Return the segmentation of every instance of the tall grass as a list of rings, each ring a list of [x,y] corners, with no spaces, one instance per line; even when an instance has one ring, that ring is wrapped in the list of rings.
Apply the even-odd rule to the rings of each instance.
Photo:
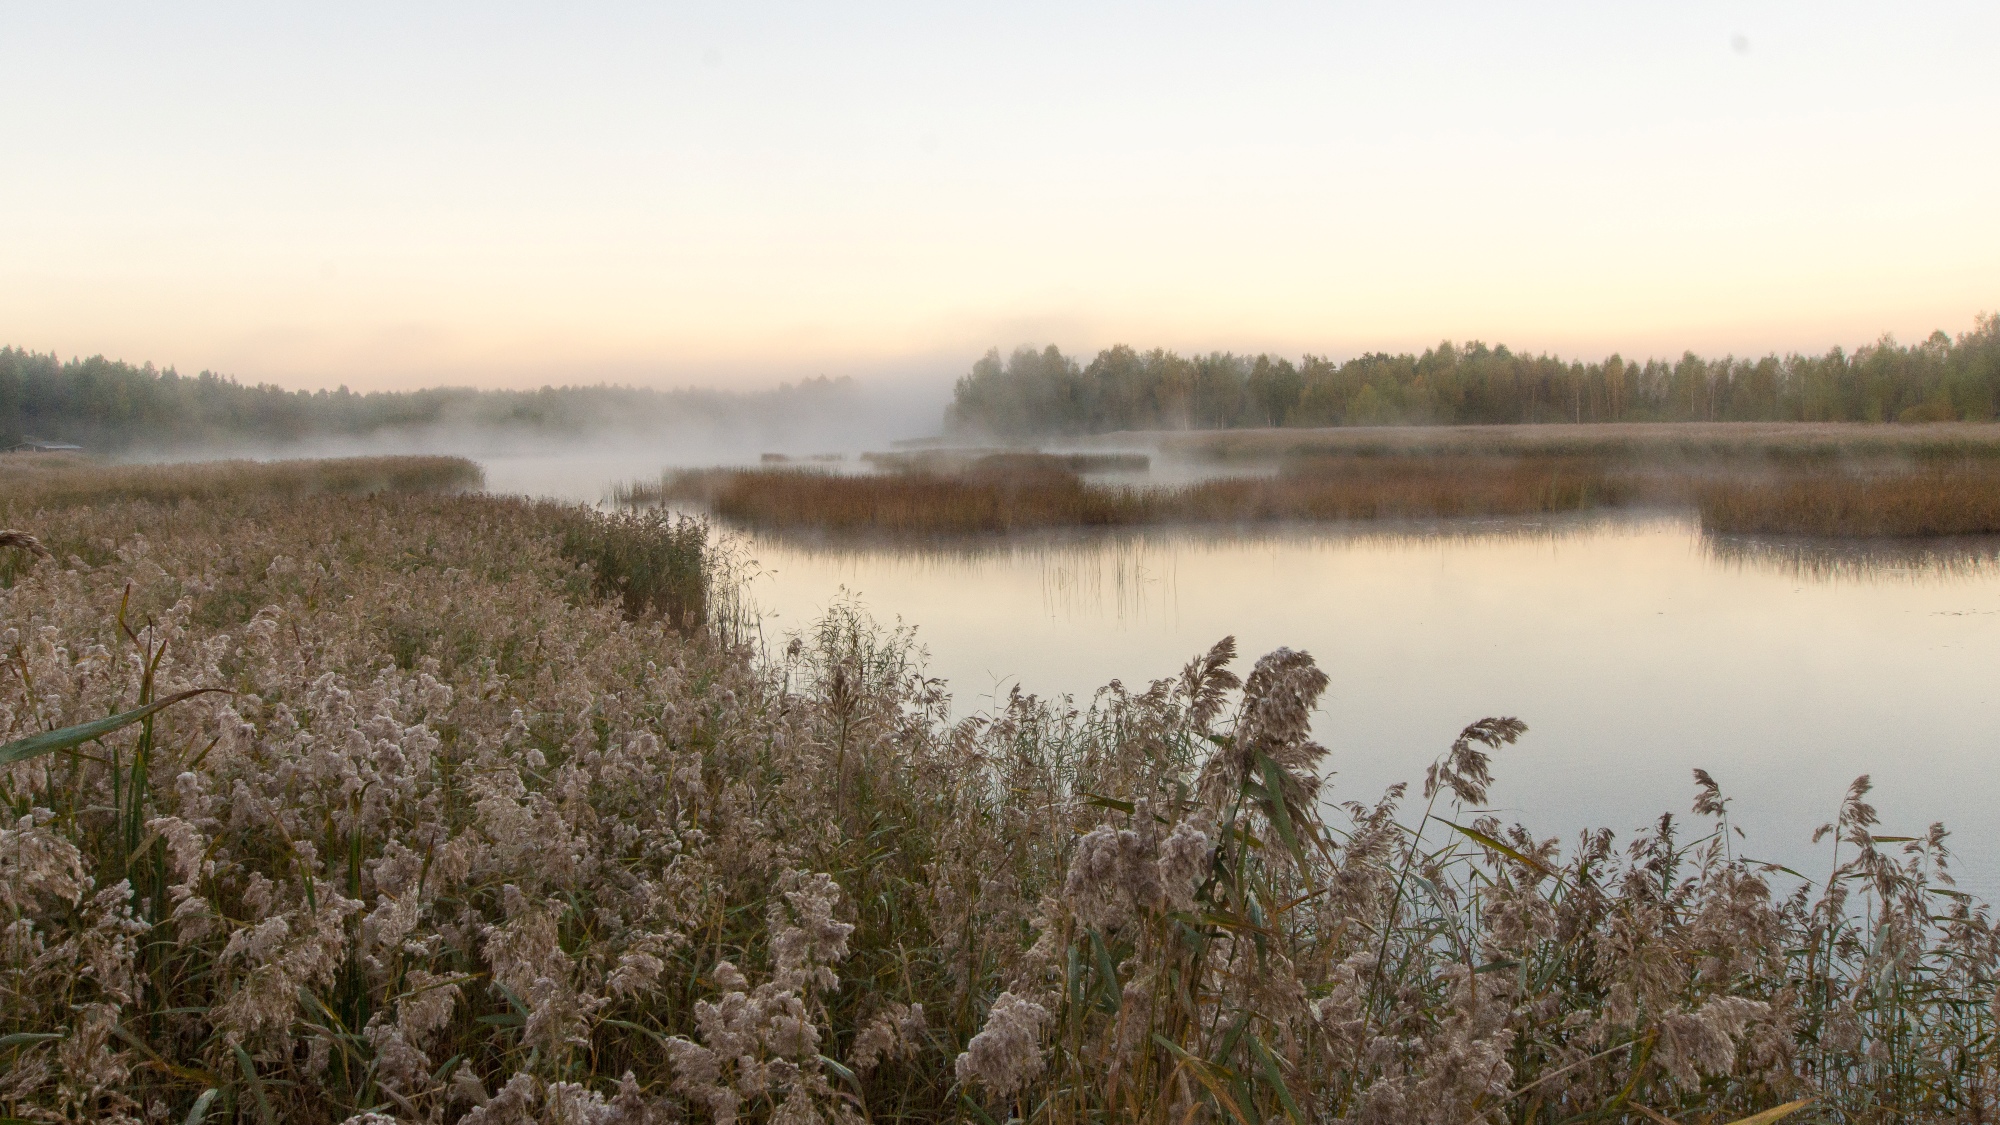
[[[1108,452],[1025,453],[1017,450],[946,447],[905,452],[862,454],[861,460],[879,469],[904,472],[953,473],[969,470],[989,470],[999,465],[1032,463],[1039,468],[1065,470],[1076,473],[1143,472],[1150,468],[1152,458],[1144,453]]]
[[[1662,464],[1712,463],[1813,464],[1842,461],[2000,459],[2000,425],[1985,423],[1934,423],[1888,426],[1865,423],[1733,423],[1635,423],[1348,427],[1324,429],[1277,429],[1165,433],[1152,436],[1161,452],[1177,457],[1223,461],[1267,460],[1287,456],[1414,456],[1461,455],[1518,456],[1541,455],[1596,457],[1619,462]],[[1122,442],[1138,441],[1139,435],[1119,435]]]
[[[695,518],[674,518],[659,512],[631,512],[608,516],[579,508],[570,510],[561,521],[560,553],[591,568],[598,594],[617,599],[628,615],[636,618],[648,612],[660,613],[678,631],[687,633],[708,623],[710,573],[707,524]]]
[[[1289,456],[1273,476],[1216,478],[1181,487],[1147,488],[1091,484],[1053,460],[1030,455],[986,458],[955,474],[917,471],[871,475],[837,475],[798,470],[706,470],[668,475],[656,486],[621,488],[616,498],[630,506],[684,500],[705,504],[717,515],[757,527],[902,536],[975,534],[1044,528],[1297,521],[1418,520],[1552,514],[1637,506],[1693,511],[1708,532],[1849,537],[1918,537],[2000,533],[2000,464],[1985,457],[1952,457],[1939,450],[1890,460],[1793,454],[1773,460],[1697,460],[1677,464],[1581,453],[1387,452],[1351,450]]]
[[[1571,457],[1438,457],[1399,461],[1349,456],[1296,459],[1274,478],[1215,479],[1177,488],[1149,489],[1089,484],[1068,470],[1033,457],[990,458],[970,470],[952,475],[918,472],[857,476],[790,470],[708,470],[669,476],[658,490],[625,489],[618,497],[628,503],[679,498],[704,503],[718,516],[760,527],[801,528],[835,533],[960,534],[1065,526],[1121,526],[1181,522],[1412,519],[1567,512],[1623,503],[1662,492],[1662,486],[1610,470],[1596,459]]]
[[[0,454],[0,489],[10,501],[27,509],[132,500],[161,503],[230,499],[253,493],[296,498],[321,494],[362,494],[382,492],[458,491],[477,488],[483,481],[483,471],[469,459],[443,456],[388,456],[320,460],[199,462],[166,464],[105,465],[82,457],[57,454]]]
[[[1597,458],[1567,455],[1464,455],[1401,459],[1322,455],[1290,459],[1274,479],[1238,478],[1205,481],[1170,493],[1170,518],[1190,521],[1431,519],[1464,516],[1520,515],[1578,511],[1621,505],[1664,494],[1662,486],[1616,470]]]
[[[1991,1121],[1999,937],[1986,911],[1950,886],[1944,832],[1880,836],[1863,781],[1831,805],[1825,866],[1805,879],[1735,855],[1726,795],[1697,774],[1691,818],[1666,817],[1628,841],[1590,832],[1568,846],[1482,814],[1495,757],[1527,733],[1514,719],[1483,719],[1447,741],[1416,797],[1336,790],[1307,722],[1328,681],[1308,655],[1278,649],[1238,676],[1233,644],[1222,642],[1173,679],[1075,704],[1015,693],[992,714],[954,725],[909,641],[845,606],[763,658],[646,610],[564,554],[577,509],[494,497],[388,494],[99,504],[25,512],[0,498],[0,519],[51,546],[0,595],[0,746],[194,688],[217,688],[98,741],[0,767],[0,1115],[38,1121],[629,1123],[683,1120],[1065,1123],[1723,1121],[1808,1099],[1791,1121]]]
[[[757,526],[804,527],[837,532],[875,531],[894,534],[971,533],[1053,526],[1122,525],[1155,519],[1156,499],[1140,492],[1086,486],[1075,473],[1029,465],[1018,471],[1001,470],[949,476],[918,472],[854,476],[799,470],[707,471],[680,475],[664,484],[664,495],[706,502],[715,514]]]
[[[2000,467],[1976,464],[1888,474],[1783,474],[1760,479],[1715,481],[1698,490],[1698,507],[1703,528],[1718,532],[1805,535],[1835,537],[1910,537],[2000,533]]]

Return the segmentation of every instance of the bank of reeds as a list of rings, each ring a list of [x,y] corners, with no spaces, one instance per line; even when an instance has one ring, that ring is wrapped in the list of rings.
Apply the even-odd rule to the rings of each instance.
[[[1151,442],[1168,456],[1229,462],[1317,456],[1424,457],[1460,455],[1593,457],[1624,465],[1811,465],[1835,462],[1894,463],[2000,459],[2000,424],[1951,422],[1887,426],[1865,423],[1637,423],[1357,427],[1184,432],[1113,435],[1120,444]]]
[[[254,494],[295,498],[323,494],[353,495],[380,492],[458,491],[478,488],[484,474],[474,462],[458,456],[393,456],[281,461],[231,461],[109,465],[78,456],[59,454],[0,454],[0,494],[16,505],[31,509],[129,500],[160,503],[232,499]]]
[[[917,472],[841,475],[799,471],[706,470],[669,475],[657,489],[627,488],[617,498],[627,504],[684,500],[705,504],[718,516],[760,527],[893,535],[966,534],[1054,527],[1126,526],[1143,524],[1404,519],[1410,520],[1571,512],[1631,502],[1662,491],[1660,484],[1612,471],[1593,458],[1457,456],[1394,461],[1354,456],[1298,458],[1273,477],[1220,478],[1175,488],[1149,489],[1091,484],[1057,463],[1032,455],[987,458],[962,473]]]
[[[1476,454],[1396,460],[1354,455],[1301,457],[1288,460],[1274,478],[1220,478],[1169,491],[1169,519],[1209,522],[1241,520],[1422,520],[1472,516],[1534,515],[1619,506],[1660,494],[1662,486],[1615,470],[1597,458],[1565,455],[1505,456]]]
[[[1839,538],[1956,536],[2000,533],[2000,464],[1981,458],[1933,458],[1889,464],[1830,461],[1809,466],[1739,463],[1635,464],[1608,457],[1553,453],[1522,455],[1447,453],[1412,455],[1345,452],[1286,458],[1275,475],[1220,477],[1177,487],[1145,488],[1089,483],[1051,459],[1030,455],[988,457],[957,473],[907,472],[844,476],[797,470],[704,470],[666,475],[659,484],[624,487],[616,498],[633,507],[684,500],[706,505],[718,516],[757,527],[840,534],[959,535],[1067,527],[1303,521],[1407,521],[1553,514],[1639,506],[1695,512],[1705,530],[1721,533],[1802,535]]]
[[[865,453],[860,458],[864,462],[884,471],[939,473],[957,473],[1005,463],[1020,464],[1029,459],[1040,467],[1066,470],[1075,473],[1143,472],[1149,469],[1152,460],[1148,454],[1128,452],[1075,452],[1055,453],[997,449],[946,448],[886,453]]]
[[[673,517],[658,511],[630,511],[607,515],[588,508],[545,505],[559,534],[559,553],[589,568],[597,594],[616,599],[630,618],[656,613],[683,635],[711,623],[711,602],[719,596],[724,605],[734,605],[715,551],[711,549],[709,526],[699,518]]]
[[[658,497],[703,502],[718,516],[760,527],[793,527],[840,533],[873,532],[895,535],[964,534],[1045,527],[1125,525],[1155,520],[1158,498],[1134,490],[1087,486],[1076,474],[1027,460],[1024,465],[996,465],[984,471],[947,475],[919,472],[843,475],[801,470],[706,470],[677,474],[663,481]],[[638,496],[629,491],[620,497],[632,503]]]
[[[0,518],[51,547],[0,592],[0,1113],[28,1120],[652,1125],[656,1122],[1399,1123],[1728,1121],[1790,1107],[1790,1122],[1993,1121],[1999,937],[1986,910],[1950,886],[1944,831],[1880,835],[1864,781],[1830,804],[1827,865],[1804,879],[1735,855],[1726,795],[1697,774],[1691,818],[1667,817],[1627,841],[1596,831],[1566,845],[1481,813],[1496,758],[1526,732],[1514,719],[1482,719],[1448,740],[1416,794],[1339,791],[1308,723],[1328,680],[1307,654],[1278,649],[1238,677],[1228,641],[1145,689],[1109,688],[1084,706],[1014,694],[993,714],[953,725],[908,643],[846,606],[764,659],[627,603],[564,553],[565,508],[486,496],[381,495],[88,504],[24,514],[0,499]],[[200,688],[223,688],[134,720],[134,708]],[[94,740],[51,734],[112,716]]]
[[[1698,490],[1698,504],[1702,527],[1715,532],[1845,537],[1917,537],[2000,533],[2000,466],[1962,465],[1883,474],[1779,474],[1765,477],[1708,482]]]

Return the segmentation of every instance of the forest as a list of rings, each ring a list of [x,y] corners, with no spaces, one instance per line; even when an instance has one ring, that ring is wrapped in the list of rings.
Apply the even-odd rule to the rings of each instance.
[[[482,390],[458,386],[398,392],[293,391],[271,384],[247,385],[207,370],[195,376],[98,357],[70,360],[10,347],[0,349],[0,449],[28,440],[72,442],[98,452],[235,442],[274,445],[334,437],[351,438],[451,426],[513,428],[558,433],[723,421],[774,411],[809,410],[850,394],[853,381],[821,377],[754,394],[694,389],[666,390],[605,385],[549,387],[532,390]]]
[[[1196,356],[1118,345],[1102,350],[1086,367],[1054,346],[1017,348],[1008,358],[991,349],[956,385],[947,425],[956,432],[1000,437],[1162,430],[1421,424],[1481,424],[1682,421],[1981,421],[2000,416],[2000,315],[1986,315],[1955,339],[1940,330],[1914,346],[1887,337],[1854,351],[1740,357],[1627,360],[1616,354],[1594,364],[1513,352],[1503,345],[1441,343],[1419,355],[1368,353],[1343,361],[1309,354],[1300,359],[1220,353]]]

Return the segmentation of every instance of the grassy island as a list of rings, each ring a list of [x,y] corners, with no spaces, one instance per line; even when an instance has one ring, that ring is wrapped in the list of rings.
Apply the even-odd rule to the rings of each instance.
[[[2000,424],[1954,424],[1920,427],[1647,424],[1623,426],[1431,427],[1122,436],[1216,472],[1193,483],[1156,486],[1090,478],[1075,467],[1081,455],[1004,451],[888,461],[883,471],[857,474],[794,466],[680,471],[618,490],[617,499],[630,507],[692,501],[727,519],[756,527],[845,535],[922,536],[984,534],[1056,527],[1454,519],[1644,508],[1692,512],[1706,531],[1867,538],[2000,533]]]

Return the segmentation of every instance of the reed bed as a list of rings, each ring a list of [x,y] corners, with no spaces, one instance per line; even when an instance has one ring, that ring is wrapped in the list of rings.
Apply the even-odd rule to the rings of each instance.
[[[378,492],[462,491],[480,487],[484,473],[474,462],[457,456],[388,456],[315,460],[261,461],[240,460],[161,464],[106,465],[80,456],[57,454],[0,454],[0,493],[22,508],[56,507],[127,500],[166,503],[237,498],[251,493],[295,498],[321,494],[362,494]]]
[[[1567,845],[1481,813],[1495,763],[1527,730],[1512,718],[1483,719],[1449,739],[1415,793],[1337,791],[1307,721],[1329,681],[1307,654],[1278,649],[1240,673],[1232,642],[1196,656],[1179,677],[1074,703],[1015,693],[992,714],[953,724],[907,633],[882,631],[849,605],[763,655],[626,595],[564,544],[587,510],[484,495],[245,496],[163,504],[123,501],[31,511],[0,497],[0,522],[46,545],[0,595],[0,1115],[32,1121],[638,1125],[658,1122],[1397,1123],[1736,1121],[1993,1121],[1999,937],[1986,909],[1951,887],[1944,830],[1883,836],[1861,780],[1829,809],[1827,864],[1805,879],[1735,854],[1726,794],[1697,773],[1691,811],[1622,840],[1594,831]]]
[[[2000,533],[2000,468],[1981,464],[1888,474],[1790,474],[1758,479],[1716,481],[1699,489],[1698,504],[1702,527],[1713,532],[1800,535],[1830,537],[1925,537]]]
[[[1275,478],[1225,478],[1198,483],[1169,493],[1169,518],[1193,522],[1223,522],[1247,520],[1364,521],[1384,519],[1423,520],[1472,516],[1536,515],[1621,506],[1665,494],[1667,484],[1615,470],[1598,458],[1563,455],[1513,456],[1476,454],[1397,460],[1351,455],[1322,455],[1289,459]]]
[[[759,527],[799,527],[837,533],[875,532],[893,535],[964,534],[1059,526],[1110,526],[1150,522],[1156,519],[1157,499],[1138,491],[1087,486],[1074,473],[1028,465],[1020,473],[1000,469],[956,475],[911,472],[855,476],[791,470],[710,471],[682,474],[663,483],[661,497],[705,502],[716,515]]]
[[[1455,455],[1596,457],[1626,463],[1708,464],[1729,462],[1778,465],[1854,461],[2000,460],[2000,424],[1955,422],[1889,425],[1862,423],[1705,423],[1691,422],[1504,425],[1355,427],[1115,434],[1104,439],[1122,444],[1149,443],[1170,456],[1217,461],[1267,461],[1285,457],[1339,455],[1397,457]]]
[[[1059,469],[1075,473],[1143,472],[1149,469],[1152,457],[1144,453],[1124,452],[1078,452],[1054,453],[1001,449],[948,448],[889,453],[863,453],[861,460],[881,470],[902,472],[955,473],[1003,464],[1021,465],[1029,462],[1040,468]]]
[[[986,458],[957,475],[917,472],[855,476],[796,471],[704,470],[665,477],[657,489],[626,488],[616,497],[627,505],[685,500],[706,504],[716,515],[758,527],[899,536],[974,534],[1056,527],[1128,526],[1149,524],[1404,519],[1564,513],[1624,504],[1664,493],[1663,482],[1612,471],[1596,459],[1571,457],[1437,457],[1400,462],[1353,456],[1296,459],[1273,478],[1215,479],[1177,488],[1148,489],[1090,484],[1049,458],[1020,455]]]
[[[988,456],[961,471],[838,475],[795,470],[708,470],[668,475],[657,485],[620,489],[617,499],[634,507],[683,500],[706,504],[718,516],[762,528],[907,536],[1001,533],[1045,528],[1273,522],[1404,521],[1555,514],[1639,507],[1694,512],[1707,532],[1856,538],[1965,536],[2000,533],[2000,464],[1980,458],[1938,456],[1892,464],[1864,461],[1775,466],[1708,462],[1636,464],[1613,457],[1564,453],[1523,454],[1441,453],[1387,455],[1353,451],[1287,457],[1274,477],[1221,477],[1179,487],[1149,489],[1088,483],[1054,459],[1032,455]]]

